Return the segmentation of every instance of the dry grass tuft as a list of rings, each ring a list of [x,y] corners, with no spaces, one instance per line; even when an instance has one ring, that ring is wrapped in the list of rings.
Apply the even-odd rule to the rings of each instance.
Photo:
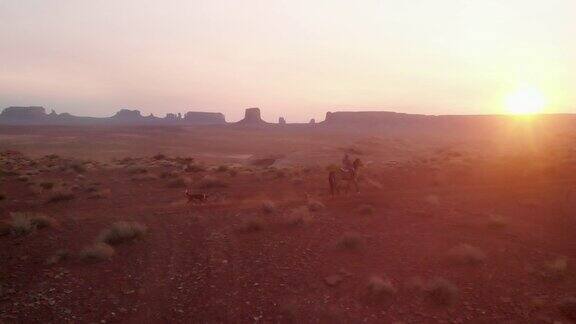
[[[495,229],[501,229],[507,227],[509,224],[509,220],[504,217],[500,215],[495,214],[491,214],[488,218],[486,225],[488,228]]]
[[[108,228],[102,231],[98,237],[96,242],[101,242],[106,243],[112,245],[116,245],[125,242],[131,241],[142,237],[149,231],[145,225],[135,222],[120,221],[114,223]]]
[[[114,256],[115,252],[114,248],[106,243],[99,242],[87,247],[83,249],[80,253],[80,258],[85,261],[101,261],[109,259]]]
[[[379,276],[373,276],[369,278],[367,287],[370,296],[379,298],[392,296],[396,293],[396,289],[389,279],[384,279]]]
[[[54,190],[49,196],[47,202],[49,203],[53,203],[67,201],[68,201],[73,199],[77,197],[68,189],[64,188],[59,188],[61,189]]]
[[[569,272],[569,268],[568,259],[565,257],[559,257],[546,263],[544,267],[544,271],[542,275],[547,279],[551,279],[558,280],[563,279],[567,276]]]
[[[480,249],[476,247],[472,246],[468,244],[461,244],[454,247],[448,252],[449,259],[455,263],[462,264],[477,265],[485,261],[486,256],[484,252]]]
[[[275,203],[273,201],[267,200],[268,201],[263,201],[262,204],[261,208],[264,213],[267,214],[273,214],[277,212],[277,208]]]
[[[167,187],[174,188],[183,188],[187,187],[190,183],[189,179],[184,177],[177,177],[171,180],[167,183]]]
[[[372,205],[368,204],[363,204],[359,206],[356,211],[360,214],[363,215],[370,215],[374,214],[375,210],[375,209]]]
[[[310,212],[306,206],[301,206],[303,207],[296,208],[291,211],[287,217],[287,224],[291,226],[305,226],[309,224],[313,221],[313,218]]]
[[[362,238],[358,233],[350,232],[346,233],[338,240],[337,245],[338,247],[351,250],[353,249],[357,249],[361,246],[363,242]]]
[[[10,224],[4,221],[0,221],[0,237],[3,236],[7,235],[11,233],[11,228],[12,228]]]
[[[568,319],[572,321],[576,322],[576,298],[572,297],[569,297],[562,299],[559,304],[558,307],[562,315],[566,317]]]
[[[262,231],[265,227],[264,221],[261,219],[256,217],[252,217],[243,221],[241,228],[244,232],[255,232]]]
[[[445,279],[441,278],[436,278],[429,282],[425,289],[426,292],[430,299],[436,304],[440,306],[450,306],[455,304],[458,299],[459,295],[459,291],[456,285],[449,281]]]
[[[317,200],[311,199],[309,199],[307,204],[309,211],[313,212],[317,212],[325,208],[325,205],[321,202]]]
[[[105,199],[110,197],[111,195],[111,190],[109,189],[99,189],[94,192],[90,193],[91,194],[87,197],[90,199]]]
[[[62,250],[57,250],[54,254],[47,258],[46,263],[48,265],[52,265],[57,264],[69,258],[70,254],[69,251],[61,249]]]
[[[51,190],[54,186],[54,182],[44,181],[39,184],[39,186],[44,190]]]
[[[37,229],[40,229],[52,226],[56,223],[53,218],[40,214],[16,213],[12,213],[11,215],[10,230],[12,234],[16,236],[20,236],[28,234],[32,232]]]

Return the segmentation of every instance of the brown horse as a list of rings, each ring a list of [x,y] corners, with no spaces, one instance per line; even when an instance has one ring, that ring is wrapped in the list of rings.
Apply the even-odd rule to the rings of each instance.
[[[347,194],[352,184],[353,184],[357,193],[359,192],[358,175],[359,170],[362,165],[361,159],[356,158],[352,164],[351,169],[340,169],[336,171],[330,171],[329,176],[329,182],[331,194],[333,196],[339,193],[343,182],[346,182],[346,186],[344,188]]]

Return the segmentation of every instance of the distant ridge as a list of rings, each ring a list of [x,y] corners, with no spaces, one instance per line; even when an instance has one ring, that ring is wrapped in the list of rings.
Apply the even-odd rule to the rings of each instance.
[[[183,118],[181,114],[167,114],[165,118],[156,117],[151,114],[148,116],[143,116],[139,110],[121,109],[117,113],[110,117],[84,117],[76,116],[66,113],[57,114],[54,110],[49,114],[47,114],[45,108],[40,106],[32,106],[28,107],[9,107],[4,109],[0,115],[0,124],[29,125],[68,125],[107,124],[146,125],[221,125],[226,124],[225,117],[222,113],[200,112],[187,112]]]

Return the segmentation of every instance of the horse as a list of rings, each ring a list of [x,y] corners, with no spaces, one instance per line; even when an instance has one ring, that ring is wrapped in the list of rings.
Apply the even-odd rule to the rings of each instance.
[[[348,192],[352,183],[353,184],[357,193],[359,192],[358,175],[359,170],[362,165],[360,158],[356,158],[353,162],[351,168],[347,169],[343,169],[333,170],[329,172],[329,176],[328,178],[332,197],[340,192],[340,187],[342,182],[346,182],[345,192],[348,193]]]

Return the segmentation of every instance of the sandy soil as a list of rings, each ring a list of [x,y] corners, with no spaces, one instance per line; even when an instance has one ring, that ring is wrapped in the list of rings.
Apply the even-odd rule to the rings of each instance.
[[[573,169],[550,169],[551,162],[523,160],[524,170],[485,159],[467,161],[462,172],[462,156],[441,152],[423,162],[407,161],[385,167],[384,161],[364,166],[360,193],[332,197],[328,194],[327,173],[323,167],[289,165],[265,168],[234,162],[236,166],[224,167],[200,159],[193,162],[161,157],[104,162],[81,162],[58,157],[39,157],[55,147],[40,148],[23,145],[24,151],[35,151],[29,157],[10,152],[2,155],[0,218],[8,223],[12,212],[42,213],[55,219],[55,224],[18,237],[9,233],[0,237],[0,323],[55,323],[70,322],[103,323],[276,322],[471,323],[550,323],[570,321],[558,306],[576,291],[574,235],[576,196],[570,192],[574,182]],[[144,237],[115,246],[116,255],[101,262],[87,262],[79,258],[79,251],[93,243],[103,229],[120,220],[138,221],[150,230]],[[453,303],[441,305],[431,296],[427,282],[440,277],[452,282],[459,290]],[[456,262],[450,251],[463,243],[475,247],[484,256],[468,264]],[[369,281],[375,275],[389,281],[394,290],[379,297],[370,292]],[[208,193],[211,199],[203,205],[188,204],[183,190]],[[71,256],[55,264],[47,264],[47,259],[60,249],[68,250]],[[73,193],[71,200],[48,202],[57,189]],[[218,181],[215,187],[201,187],[206,178]],[[41,189],[42,182],[53,182],[56,188]],[[275,203],[268,211],[262,208],[266,200]],[[308,208],[313,201],[321,202],[320,208]],[[226,154],[245,154],[250,149],[244,149]],[[146,156],[147,149],[131,156]],[[101,145],[118,146],[104,140]],[[59,145],[56,153],[67,149]],[[191,163],[198,168],[185,167]]]

